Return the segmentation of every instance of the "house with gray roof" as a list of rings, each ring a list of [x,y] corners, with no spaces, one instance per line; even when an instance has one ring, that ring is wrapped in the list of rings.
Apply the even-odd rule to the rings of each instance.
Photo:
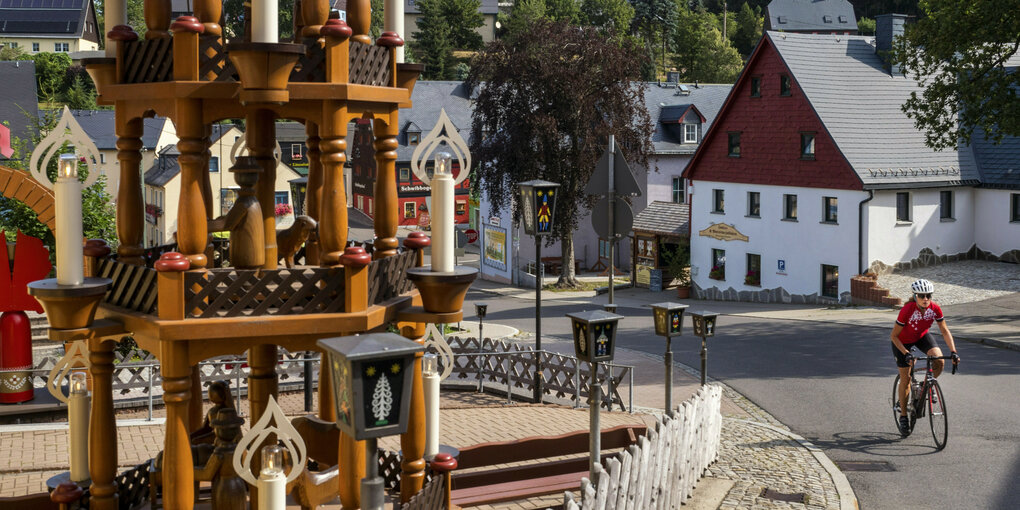
[[[765,21],[765,30],[791,32],[821,34],[828,33],[850,35],[856,35],[858,31],[853,5],[847,0],[772,0],[766,8]]]
[[[97,19],[93,0],[0,0],[0,45],[20,48],[31,54],[42,52],[61,52],[65,53],[98,50],[102,27],[97,27]]]
[[[926,146],[924,136],[900,108],[912,92],[922,91],[918,83],[884,62],[879,51],[902,29],[902,15],[889,15],[891,19],[879,17],[876,37],[766,31],[684,175],[693,183],[691,261],[695,295],[703,298],[776,302],[848,302],[852,275],[906,265],[929,264],[978,256],[1015,260],[1020,246],[1020,211],[1012,212],[1016,190],[1020,188],[1015,140],[993,148],[984,140],[955,150],[936,151]]]

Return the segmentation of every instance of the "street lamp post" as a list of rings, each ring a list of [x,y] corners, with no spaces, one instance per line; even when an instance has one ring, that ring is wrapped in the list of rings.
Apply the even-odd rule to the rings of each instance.
[[[655,330],[656,334],[666,338],[666,348],[664,356],[665,372],[665,410],[668,415],[672,416],[673,412],[672,399],[672,382],[673,354],[671,350],[671,336],[682,336],[683,315],[688,305],[669,302],[665,302],[652,305]]]
[[[535,268],[536,278],[536,347],[534,393],[533,397],[535,402],[539,403],[543,402],[541,349],[541,291],[542,287],[541,238],[551,233],[559,184],[541,180],[533,180],[519,183],[522,208],[522,215],[525,233],[535,237],[536,245],[536,264]]]
[[[701,385],[705,386],[707,377],[707,345],[706,338],[714,336],[717,316],[716,313],[701,311],[703,312],[691,312],[693,330],[695,335],[702,339],[701,354]]]
[[[478,351],[478,392],[483,392],[483,373],[484,369],[487,364],[484,356],[481,355],[484,353],[483,319],[485,318],[487,311],[487,303],[475,303],[476,315],[479,321],[478,340],[479,344]]]
[[[622,316],[608,312],[599,310],[566,314],[571,319],[575,354],[579,361],[588,361],[590,365],[589,404],[590,418],[589,434],[590,440],[590,479],[593,484],[597,484],[595,466],[600,463],[601,438],[600,429],[601,386],[597,378],[598,364],[603,361],[613,361],[617,326]]]

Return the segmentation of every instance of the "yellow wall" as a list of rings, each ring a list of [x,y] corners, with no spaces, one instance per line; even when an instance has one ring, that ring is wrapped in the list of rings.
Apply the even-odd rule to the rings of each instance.
[[[9,42],[16,42],[19,48],[27,53],[56,52],[55,47],[55,43],[68,43],[68,52],[85,51],[91,51],[98,50],[99,47],[97,43],[83,39],[75,38],[57,38],[23,37],[15,37],[7,36],[5,37],[0,37],[0,43],[5,45]],[[33,43],[39,43],[39,52],[33,51]]]

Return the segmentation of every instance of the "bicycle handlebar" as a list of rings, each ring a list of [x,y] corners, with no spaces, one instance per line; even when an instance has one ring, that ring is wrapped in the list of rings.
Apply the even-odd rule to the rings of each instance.
[[[952,359],[952,355],[945,355],[941,356],[921,356],[915,357],[915,362],[916,360],[925,359],[929,363],[933,360],[937,360],[941,359],[945,360],[948,359]],[[958,366],[955,362],[952,367],[951,373],[955,375],[957,371]]]

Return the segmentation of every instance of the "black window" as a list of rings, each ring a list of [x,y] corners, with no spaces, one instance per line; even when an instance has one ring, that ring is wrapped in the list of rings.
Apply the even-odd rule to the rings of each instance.
[[[789,194],[784,194],[784,213],[783,220],[797,220],[797,195]]]
[[[954,219],[953,202],[953,191],[949,190],[940,191],[940,219]]]
[[[725,265],[726,261],[725,250],[717,249],[712,249],[712,257],[713,265],[709,275],[710,278],[718,280],[725,280]]]
[[[823,222],[828,223],[837,223],[837,197],[823,197]]]
[[[1011,195],[1011,222],[1020,222],[1020,194],[1015,193]]]
[[[748,192],[748,210],[747,215],[753,217],[760,217],[760,192]]]
[[[718,189],[713,189],[713,207],[712,212],[717,213],[724,213],[724,190]]]
[[[751,78],[750,87],[750,97],[761,97],[761,77],[756,76]]]
[[[824,265],[821,266],[822,272],[822,284],[821,293],[823,297],[838,298],[839,296],[838,266]]]
[[[791,96],[791,80],[789,76],[785,74],[780,75],[780,96]]]
[[[408,145],[416,145],[420,143],[420,137],[421,133],[416,131],[408,132]]]
[[[747,272],[745,276],[745,284],[755,286],[761,286],[761,265],[760,261],[761,259],[760,255],[748,253],[747,256]]]
[[[32,45],[32,51],[35,52],[39,52],[40,50],[40,46],[38,42],[33,42]]]
[[[683,178],[674,176],[672,179],[672,203],[685,203],[685,192]]]
[[[209,164],[209,173],[215,173],[219,172],[219,162],[218,157],[212,156],[214,157],[210,157]]]
[[[910,200],[910,196],[909,192],[898,192],[896,195],[896,220],[902,222],[911,222]]]
[[[740,157],[740,142],[741,132],[729,132],[728,135],[728,155],[731,157]]]
[[[801,135],[801,142],[800,157],[803,159],[815,159],[815,132],[803,132]]]

